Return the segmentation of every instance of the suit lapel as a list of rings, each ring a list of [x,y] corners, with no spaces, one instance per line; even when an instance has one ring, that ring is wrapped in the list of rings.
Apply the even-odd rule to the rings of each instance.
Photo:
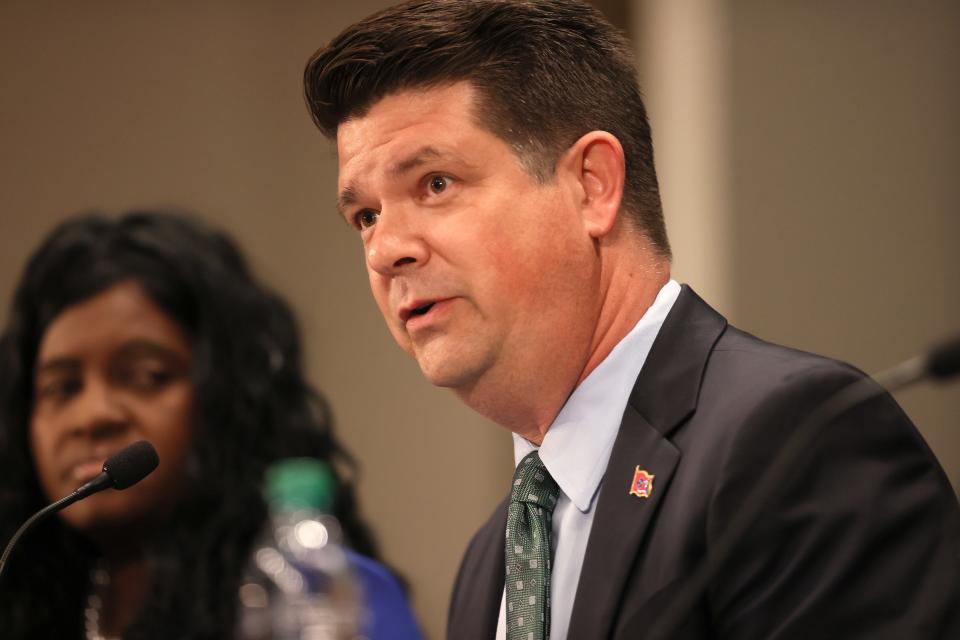
[[[703,373],[714,344],[726,327],[726,321],[701,300],[689,287],[685,286],[663,324],[632,391],[603,480],[574,603],[568,637],[591,639],[609,637],[615,621],[618,607],[638,550],[660,504],[666,499],[670,480],[682,455],[666,436],[695,411]],[[629,494],[637,466],[654,476],[650,497],[643,498]]]
[[[451,600],[450,615],[446,637],[452,640],[488,640],[495,637],[505,578],[504,539],[509,500],[504,500],[474,538],[465,555]]]
[[[678,451],[638,414],[628,407],[604,477],[579,582],[568,635],[569,638],[602,638],[607,637],[638,547],[658,506],[663,499],[680,456]],[[649,497],[644,498],[629,494],[637,466],[654,476]]]

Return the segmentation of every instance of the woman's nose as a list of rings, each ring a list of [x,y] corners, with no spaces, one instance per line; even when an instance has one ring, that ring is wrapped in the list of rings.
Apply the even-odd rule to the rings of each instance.
[[[69,423],[74,432],[80,433],[96,438],[103,438],[111,436],[126,429],[129,423],[128,415],[120,395],[107,381],[95,380],[88,380],[84,385],[73,405]]]

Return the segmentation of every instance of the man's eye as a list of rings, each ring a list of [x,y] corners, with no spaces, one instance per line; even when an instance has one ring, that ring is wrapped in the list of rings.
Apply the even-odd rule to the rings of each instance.
[[[369,228],[375,224],[379,216],[378,212],[366,209],[357,213],[354,217],[354,221],[356,226],[361,229]]]
[[[436,175],[430,178],[429,185],[430,191],[435,194],[443,193],[449,185],[449,178],[441,175]]]

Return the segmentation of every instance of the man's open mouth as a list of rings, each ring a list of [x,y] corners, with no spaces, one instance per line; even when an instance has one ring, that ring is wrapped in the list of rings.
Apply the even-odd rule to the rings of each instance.
[[[433,306],[435,302],[431,302],[415,308],[410,312],[409,317],[420,316],[426,314]]]

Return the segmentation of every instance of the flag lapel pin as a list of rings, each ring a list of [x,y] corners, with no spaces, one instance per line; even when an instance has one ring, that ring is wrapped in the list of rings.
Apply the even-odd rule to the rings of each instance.
[[[637,466],[630,487],[629,494],[635,496],[642,498],[649,498],[652,492],[654,476],[646,471]]]

